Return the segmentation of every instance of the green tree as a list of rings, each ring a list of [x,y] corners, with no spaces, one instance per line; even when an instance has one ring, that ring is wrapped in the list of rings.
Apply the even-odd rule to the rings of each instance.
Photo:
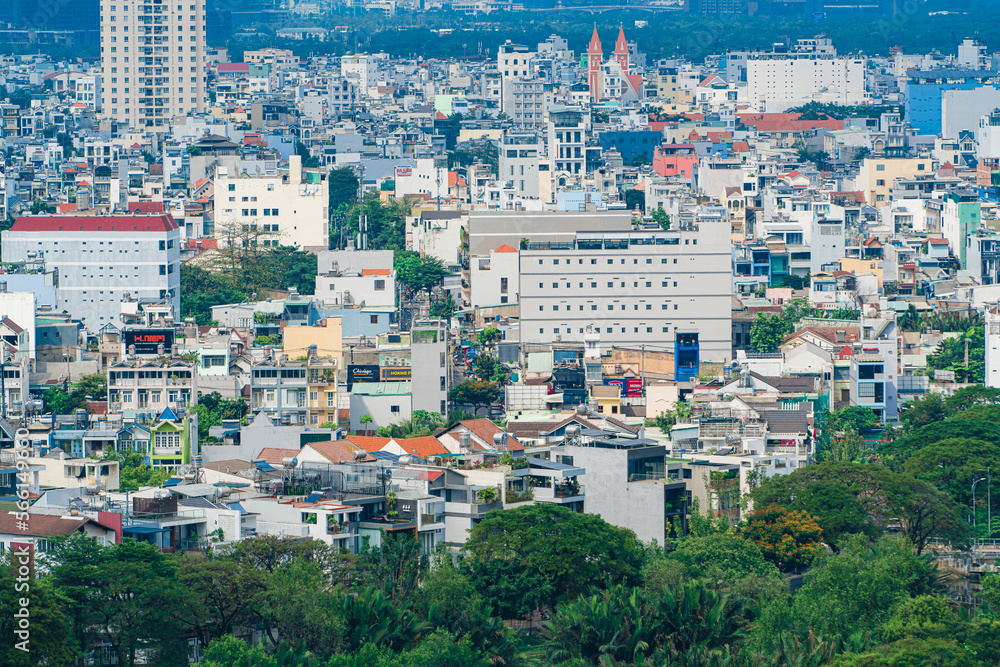
[[[671,223],[670,216],[660,207],[652,209],[651,214],[652,220],[664,230],[669,230]]]
[[[635,210],[643,211],[645,208],[645,192],[631,188],[625,191],[624,198],[626,209],[634,211]]]
[[[986,477],[985,470],[996,462],[1000,456],[1000,446],[991,442],[969,438],[948,438],[927,445],[916,451],[906,462],[905,471],[920,479],[926,480],[938,488],[949,493],[961,506],[969,507],[972,499],[972,480]],[[984,503],[986,494],[982,492],[977,500]]]
[[[782,318],[776,315],[768,315],[764,313],[757,313],[752,323],[751,330],[751,348],[758,353],[771,353],[776,352],[783,341],[786,334],[786,326]]]
[[[499,386],[491,382],[475,379],[469,379],[453,387],[449,392],[448,398],[451,403],[462,405],[471,405],[478,416],[479,408],[491,406],[501,397],[501,390]]]
[[[501,386],[505,384],[510,374],[509,368],[494,355],[485,353],[480,353],[472,360],[472,367],[473,373],[479,380],[496,384]]]
[[[882,532],[885,508],[888,504],[887,487],[891,486],[891,472],[878,464],[822,463],[799,469],[788,475],[772,477],[751,494],[756,506],[777,505],[791,511],[804,511],[813,516],[823,529],[824,541],[837,548],[841,539],[850,533],[862,533],[874,537]]]
[[[180,270],[181,312],[184,317],[193,317],[199,326],[208,326],[212,319],[211,306],[242,302],[247,295],[233,285],[231,281],[218,274],[209,272],[182,262]]]
[[[849,635],[859,631],[876,631],[889,620],[897,607],[913,596],[931,593],[939,589],[939,573],[931,558],[916,555],[907,539],[885,536],[872,545],[862,536],[852,536],[845,540],[840,553],[822,560],[806,576],[805,583],[795,596],[792,606],[792,618],[801,632],[811,632],[819,636]]]
[[[332,211],[353,205],[357,200],[359,188],[359,180],[354,170],[348,166],[330,170],[328,177],[329,189],[329,210]]]
[[[549,504],[535,504],[489,514],[474,526],[463,550],[474,560],[497,560],[515,563],[527,570],[539,573],[550,583],[552,590],[550,604],[561,598],[571,598],[593,585],[602,582],[638,582],[642,558],[641,544],[631,531],[610,525],[597,516],[577,513],[567,508]]]
[[[407,288],[415,292],[426,291],[430,300],[432,289],[441,283],[444,277],[451,274],[439,258],[428,256],[421,257],[413,255],[408,255],[400,258],[395,264],[398,282]]]
[[[17,566],[0,562],[0,607],[7,611],[0,618],[0,631],[7,640],[0,645],[0,664],[11,667],[34,667],[41,664],[57,667],[68,666],[77,662],[82,654],[79,638],[71,632],[71,601],[51,577],[41,577],[27,582],[31,589],[20,588],[25,582],[18,582]],[[30,623],[27,636],[29,651],[19,650],[16,645],[24,639],[14,633],[19,629],[19,620],[14,614],[22,608],[22,599],[27,600]]]

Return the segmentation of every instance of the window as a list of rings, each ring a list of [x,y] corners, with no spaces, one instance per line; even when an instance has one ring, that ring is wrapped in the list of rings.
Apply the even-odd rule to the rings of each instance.
[[[400,406],[398,405],[394,405],[390,406],[390,412],[394,414],[396,414],[400,412]]]
[[[508,278],[503,276],[500,280],[500,292],[504,294],[508,292]]]
[[[374,291],[385,291],[385,279],[376,279],[374,282]]]
[[[371,315],[370,318],[370,323],[373,324],[378,324],[378,315]]]
[[[228,184],[228,191],[231,192],[235,191],[236,189],[236,185],[234,184]]]
[[[885,171],[885,164],[880,164],[876,165],[876,170],[879,171]]]

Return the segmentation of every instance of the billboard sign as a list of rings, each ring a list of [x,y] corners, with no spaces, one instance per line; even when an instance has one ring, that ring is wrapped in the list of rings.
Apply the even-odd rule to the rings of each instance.
[[[170,354],[174,341],[174,331],[170,329],[131,329],[124,332],[125,347],[128,352],[134,345],[135,355],[155,355],[160,353],[160,347],[162,346],[163,354]]]

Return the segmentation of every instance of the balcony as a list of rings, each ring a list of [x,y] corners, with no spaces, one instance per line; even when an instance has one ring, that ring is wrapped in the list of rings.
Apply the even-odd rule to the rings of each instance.
[[[444,522],[444,513],[428,514],[423,514],[423,512],[420,516],[420,524],[424,527],[435,524],[439,524]]]
[[[576,484],[558,484],[553,487],[534,487],[535,500],[550,500],[581,497],[585,495],[585,489],[584,485]]]

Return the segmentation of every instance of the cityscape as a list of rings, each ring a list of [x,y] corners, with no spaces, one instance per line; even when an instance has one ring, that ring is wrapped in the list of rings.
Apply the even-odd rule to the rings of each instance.
[[[1000,528],[993,530],[992,468],[1000,469],[1000,29],[1000,11],[990,4],[840,0],[206,0],[0,0],[0,594],[0,667],[627,667],[982,667],[1000,665]]]

